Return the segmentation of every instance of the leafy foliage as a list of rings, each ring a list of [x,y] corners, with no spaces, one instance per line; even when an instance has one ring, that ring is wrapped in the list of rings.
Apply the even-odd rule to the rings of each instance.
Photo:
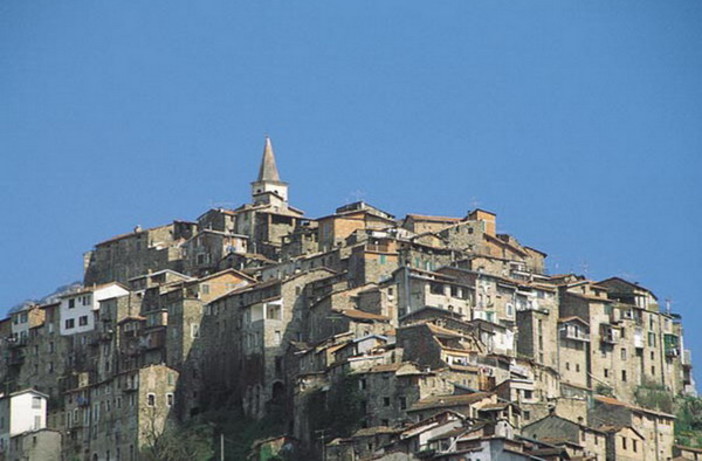
[[[613,397],[614,396],[612,388],[604,384],[600,384],[602,383],[596,385],[595,391],[597,394],[609,397]]]
[[[679,397],[676,401],[676,412],[675,433],[678,443],[688,446],[698,447],[702,447],[702,398],[686,396],[687,397]]]
[[[212,427],[205,424],[197,424],[181,427],[169,426],[160,434],[147,437],[148,442],[142,451],[140,460],[148,461],[209,461],[214,454],[212,446]]]
[[[663,386],[659,384],[652,384],[648,383],[637,387],[635,391],[635,400],[637,404],[642,407],[656,410],[668,413],[674,413],[674,402],[673,397],[670,392]]]

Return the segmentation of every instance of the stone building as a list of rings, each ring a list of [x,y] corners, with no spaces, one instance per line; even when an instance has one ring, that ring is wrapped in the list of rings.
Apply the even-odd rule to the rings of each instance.
[[[180,245],[185,241],[193,236],[197,228],[197,222],[174,221],[169,224],[149,229],[143,229],[139,226],[134,227],[133,232],[117,236],[96,244],[95,248],[84,255],[85,267],[84,284],[87,286],[112,282],[125,283],[131,278],[153,271],[168,269],[182,271],[182,253]]]
[[[287,432],[270,440],[289,441],[314,461],[326,446],[329,459],[585,459],[628,459],[665,460],[673,456],[674,418],[669,414],[634,403],[650,389],[676,396],[695,393],[680,316],[661,306],[652,290],[614,276],[597,283],[575,274],[546,275],[546,253],[520,243],[514,236],[498,232],[496,214],[477,208],[462,218],[409,214],[402,220],[362,201],[348,204],[321,218],[311,218],[289,204],[289,185],[281,179],[270,139],[266,137],[258,175],[252,183],[250,201],[234,209],[211,208],[196,218],[120,235],[97,244],[85,257],[84,284],[53,297],[43,305],[27,304],[0,321],[0,379],[6,400],[30,387],[44,398],[46,411],[40,425],[2,439],[11,456],[41,456],[34,446],[61,446],[51,453],[72,461],[138,461],[152,450],[165,429],[230,413],[254,419],[277,418]],[[359,418],[344,430],[318,437],[318,411],[330,415],[355,408]],[[347,392],[349,408],[334,408],[336,395]],[[0,415],[0,431],[9,428]]]
[[[522,431],[524,435],[533,439],[543,440],[549,442],[555,442],[566,441],[581,446],[584,450],[585,455],[597,461],[605,461],[611,459],[607,457],[607,434],[603,431],[588,426],[584,420],[577,421],[572,421],[556,415],[549,415],[538,421],[536,421],[523,427]]]
[[[674,424],[675,416],[662,412],[643,408],[605,396],[595,396],[593,405],[588,412],[588,424],[592,426],[636,428],[637,434],[633,437],[635,441],[639,436],[643,439],[642,456],[633,459],[647,459],[666,460],[672,457],[674,441]],[[627,456],[633,456],[633,442],[630,448],[625,448],[620,439],[620,448],[626,451]]]

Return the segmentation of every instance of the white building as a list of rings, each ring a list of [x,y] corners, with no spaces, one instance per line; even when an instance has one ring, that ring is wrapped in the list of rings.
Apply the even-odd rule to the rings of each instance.
[[[4,452],[8,449],[11,437],[27,432],[40,430],[46,427],[47,402],[48,396],[32,389],[25,390],[16,392],[0,399],[0,452]]]
[[[106,300],[112,298],[128,295],[129,291],[119,283],[112,282],[107,284],[84,288],[83,290],[65,295],[61,298],[60,305],[60,334],[64,336],[91,331],[95,328],[95,313],[99,308],[100,301]]]

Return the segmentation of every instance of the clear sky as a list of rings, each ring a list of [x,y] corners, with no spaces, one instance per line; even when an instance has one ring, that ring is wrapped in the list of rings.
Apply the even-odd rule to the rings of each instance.
[[[702,185],[702,2],[695,0],[657,1],[468,1],[419,2],[406,0],[204,1],[152,0],[141,2],[7,0],[0,2],[0,163],[0,309],[52,291],[55,287],[82,278],[82,254],[99,241],[141,225],[156,226],[177,219],[194,219],[210,206],[236,206],[248,200],[249,182],[255,178],[266,132],[272,137],[282,178],[291,183],[291,202],[314,218],[359,197],[399,216],[409,212],[462,216],[475,205],[498,213],[498,229],[550,254],[550,272],[580,271],[597,280],[617,274],[651,288],[685,317],[686,345],[694,350],[698,381],[702,380],[701,287],[702,283]]]

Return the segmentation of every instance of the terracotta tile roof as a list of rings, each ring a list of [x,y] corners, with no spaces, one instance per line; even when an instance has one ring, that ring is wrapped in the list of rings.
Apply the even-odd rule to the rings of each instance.
[[[390,363],[392,364],[387,364],[379,365],[372,367],[368,372],[375,373],[390,372],[399,370],[404,364],[402,363]]]
[[[448,369],[459,371],[463,371],[475,373],[479,373],[480,369],[479,367],[475,366],[465,365],[452,364],[448,365]]]
[[[489,234],[483,234],[485,239],[506,247],[510,249],[515,252],[519,253],[527,257],[528,253],[516,246],[508,242],[498,238],[494,237]]]
[[[407,411],[418,411],[426,409],[450,407],[465,405],[470,405],[492,396],[493,394],[485,392],[478,392],[470,394],[448,395],[431,396],[418,401]]]
[[[138,316],[128,316],[119,321],[118,324],[121,324],[130,321],[145,321],[146,319],[145,317],[137,315]]]
[[[570,317],[560,318],[558,319],[558,323],[567,323],[573,321],[578,321],[584,324],[589,326],[589,323],[585,321],[585,320],[578,316],[568,316]]]
[[[605,298],[589,295],[567,291],[566,294],[575,297],[586,300],[598,302],[608,303],[612,303],[612,301],[606,298]]]
[[[608,405],[624,407],[628,408],[634,411],[643,412],[665,417],[670,418],[675,418],[675,416],[671,414],[641,407],[636,406],[613,398],[599,395],[595,396],[595,400],[604,404]]]
[[[422,221],[443,222],[458,222],[464,220],[465,218],[448,217],[442,216],[423,215],[419,214],[407,214],[407,218],[412,218],[416,220]]]
[[[444,328],[432,323],[427,322],[425,324],[431,332],[437,335],[443,336],[456,337],[462,337],[466,336],[459,332]]]
[[[353,434],[352,437],[365,437],[372,436],[378,434],[392,434],[397,433],[402,431],[402,429],[397,429],[386,426],[373,426],[375,427],[364,428],[360,429]]]
[[[354,319],[365,320],[373,320],[386,321],[390,320],[389,317],[377,314],[375,314],[355,309],[346,309],[342,310],[334,310],[333,312],[337,313],[344,316]]]

